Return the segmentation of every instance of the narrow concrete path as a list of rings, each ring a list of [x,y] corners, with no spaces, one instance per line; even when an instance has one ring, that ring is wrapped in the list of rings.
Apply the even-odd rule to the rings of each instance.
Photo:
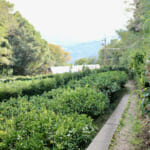
[[[113,146],[110,147],[109,150],[134,150],[135,148],[133,144],[131,143],[132,139],[134,139],[135,138],[133,132],[133,127],[135,123],[136,121],[137,123],[137,117],[139,114],[137,99],[138,101],[138,95],[135,93],[133,93],[130,97],[130,104],[128,108],[122,123],[123,124],[118,132],[115,133],[114,141],[113,142]]]
[[[107,150],[108,148],[114,133],[116,130],[119,124],[119,122],[126,107],[129,97],[130,94],[125,94],[122,98],[119,104],[113,113],[107,121],[103,127],[94,139],[87,149],[88,150]],[[134,88],[134,83],[131,81],[129,81],[126,86],[127,86],[127,87],[131,92]]]

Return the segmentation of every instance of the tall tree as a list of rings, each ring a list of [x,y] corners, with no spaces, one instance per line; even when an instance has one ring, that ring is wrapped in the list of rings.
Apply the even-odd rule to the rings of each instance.
[[[13,9],[13,5],[8,2],[7,2],[4,0],[0,0],[0,36],[1,38],[6,36],[7,32],[8,31],[12,24],[12,17],[13,19],[11,12]]]
[[[8,35],[7,38],[12,46],[13,54],[13,60],[14,64],[13,67],[14,73],[15,75],[20,74],[24,75],[29,74],[31,74],[41,72],[44,68],[44,64],[49,63],[47,62],[51,59],[51,55],[49,49],[48,44],[45,40],[41,39],[41,36],[27,20],[23,18],[19,12],[14,13],[14,17],[16,20],[18,24],[18,27],[11,30],[10,30]]]
[[[19,12],[12,13],[13,7],[14,6],[5,0],[0,0],[0,72],[1,74],[4,70],[8,70],[8,68],[13,68],[13,71],[14,75],[22,75],[42,73],[44,71],[50,66],[54,65],[56,66],[61,65],[65,65],[70,59],[71,58],[68,52],[66,52],[59,46],[57,46],[53,44],[48,45],[47,41],[41,38],[41,37],[40,33],[36,31],[32,25],[24,18],[23,18]]]
[[[8,67],[9,69],[12,64],[12,52],[11,47],[7,39],[6,38],[8,31],[11,27],[14,22],[13,21],[13,17],[11,13],[12,8],[13,10],[13,5],[8,2],[7,2],[4,0],[0,0],[0,73],[3,73],[5,69],[6,73],[8,69]]]
[[[53,44],[49,44],[49,48],[51,52],[53,58],[52,61],[53,59],[52,64],[55,66],[64,65],[68,62],[69,62],[71,58],[69,52],[64,51],[61,46]]]
[[[97,61],[96,57],[91,57],[87,58],[81,58],[75,61],[75,64],[78,65],[82,65],[95,64],[97,63]]]

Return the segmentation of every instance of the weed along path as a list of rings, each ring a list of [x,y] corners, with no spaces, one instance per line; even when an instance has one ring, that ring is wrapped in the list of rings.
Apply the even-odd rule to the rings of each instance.
[[[133,135],[134,136],[132,132],[133,132],[133,125],[136,128],[136,119],[138,115],[138,107],[137,98],[138,100],[137,94],[136,94],[133,92],[129,100],[129,103],[124,114],[123,113],[123,118],[121,122],[120,126],[114,135],[113,139],[109,148],[109,150],[134,150],[135,148],[133,143],[132,145],[132,140],[134,140],[134,139]],[[135,141],[137,146],[138,143]],[[138,148],[141,150],[144,150],[142,149]],[[137,131],[138,129],[138,128],[136,129]]]
[[[132,92],[134,88],[134,84],[133,81],[130,81],[126,84],[126,88],[127,86],[129,92],[124,95],[121,100],[117,107],[110,117],[101,129],[97,135],[93,140],[92,142],[87,149],[88,150],[107,150],[109,146],[112,139],[113,135],[116,130],[118,126],[123,113],[125,109],[128,102],[129,96],[130,98],[130,93]]]

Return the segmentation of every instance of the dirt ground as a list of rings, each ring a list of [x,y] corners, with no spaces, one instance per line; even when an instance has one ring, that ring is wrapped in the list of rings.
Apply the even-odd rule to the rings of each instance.
[[[112,147],[110,147],[110,150],[134,150],[134,148],[132,144],[130,144],[130,141],[132,137],[131,133],[132,123],[132,122],[137,115],[138,110],[137,112],[136,108],[137,110],[137,95],[132,93],[133,90],[134,92],[135,86],[135,85],[133,81],[132,81],[126,86],[129,87],[129,91],[131,94],[130,99],[129,97],[130,103],[129,107],[126,113],[124,114],[126,115],[124,119],[123,120],[123,125],[121,127],[120,131],[115,133],[115,142],[114,142]]]

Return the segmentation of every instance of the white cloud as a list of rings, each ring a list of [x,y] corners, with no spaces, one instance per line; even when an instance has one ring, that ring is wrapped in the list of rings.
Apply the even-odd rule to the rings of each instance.
[[[96,40],[100,39],[106,35],[111,36],[115,35],[115,30],[122,28],[124,28],[127,21],[128,16],[126,14],[125,9],[124,0],[8,0],[15,4],[15,10],[19,10],[23,16],[29,20],[42,35],[48,42],[62,42],[66,43],[77,42],[83,42],[91,40]]]

